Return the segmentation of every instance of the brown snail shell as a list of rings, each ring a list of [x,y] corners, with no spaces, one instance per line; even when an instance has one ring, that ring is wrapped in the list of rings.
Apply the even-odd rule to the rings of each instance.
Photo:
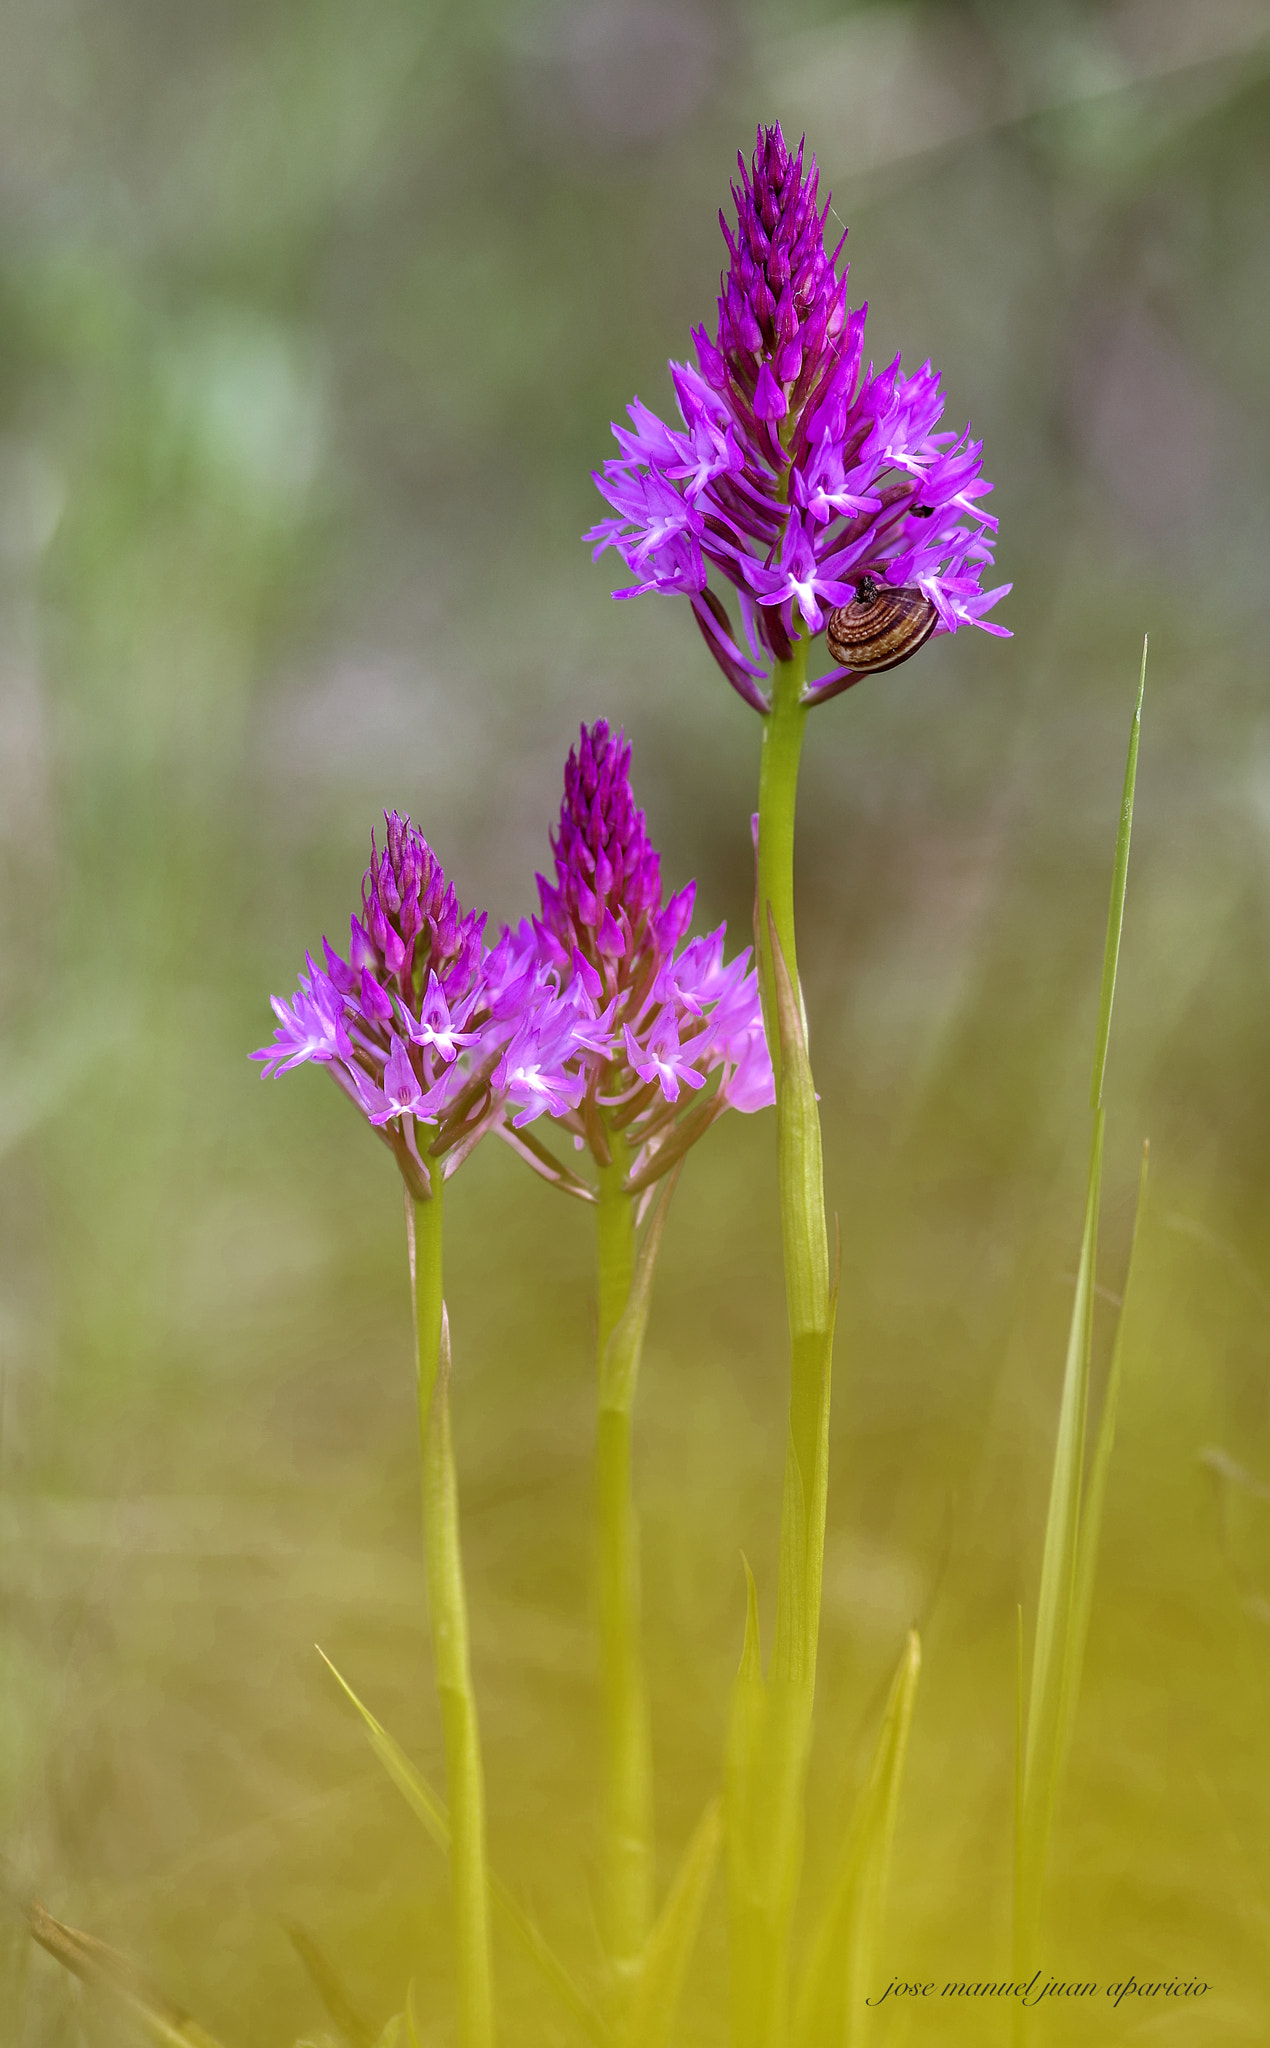
[[[839,664],[861,672],[878,672],[894,667],[916,653],[930,636],[939,618],[932,602],[916,588],[880,586],[867,574],[861,578],[852,604],[832,610],[825,625],[829,652]]]

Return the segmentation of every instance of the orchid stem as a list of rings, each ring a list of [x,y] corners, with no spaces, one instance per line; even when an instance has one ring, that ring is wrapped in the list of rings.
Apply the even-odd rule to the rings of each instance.
[[[604,1817],[603,1906],[605,1943],[614,1975],[614,1998],[620,2012],[627,2005],[638,1975],[654,1915],[654,1837],[650,1718],[641,1642],[638,1524],[632,1497],[631,1452],[635,1372],[606,1373],[606,1353],[631,1299],[635,1275],[634,1198],[628,1190],[629,1146],[622,1130],[607,1129],[612,1163],[600,1167],[597,1215],[599,1304],[597,1338],[598,1398],[596,1506],[604,1739]]]
[[[431,1168],[432,1199],[413,1203],[411,1245],[414,1291],[424,1539],[434,1666],[442,1717],[451,1831],[451,1871],[457,1964],[460,2048],[493,2048],[494,2028],[489,1943],[484,1784],[477,1713],[470,1672],[468,1617],[460,1548],[457,1483],[450,1423],[450,1354],[442,1287],[442,1170],[439,1164]]]
[[[747,2048],[774,2048],[788,2036],[788,1942],[801,1862],[803,1796],[813,1711],[827,1495],[827,1454],[833,1319],[819,1118],[807,1052],[805,1015],[798,977],[794,919],[793,864],[797,779],[807,709],[802,700],[808,646],[800,641],[788,662],[776,664],[760,769],[756,948],[758,952],[765,1023],[777,1086],[778,1179],[791,1356],[790,1407],[782,1509],[776,1631],[753,1779],[740,1824],[748,1835],[746,1863],[756,1887],[738,1914],[734,1950],[758,1944],[759,1958],[741,1962],[747,1976],[761,1990],[757,2003],[745,2001],[740,2042]]]
[[[767,927],[766,906],[770,905],[777,935],[793,987],[800,992],[796,952],[793,882],[794,841],[797,786],[807,709],[801,701],[809,652],[805,641],[795,643],[790,662],[775,664],[771,709],[764,722],[759,791],[758,890],[756,944],[763,1011],[770,1054],[779,1089],[781,1058],[770,935]]]

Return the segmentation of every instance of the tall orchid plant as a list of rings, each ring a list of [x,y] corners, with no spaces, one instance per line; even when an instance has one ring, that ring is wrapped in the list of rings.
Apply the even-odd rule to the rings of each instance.
[[[686,595],[712,655],[735,690],[764,719],[756,831],[756,934],[764,1013],[777,1081],[779,1182],[791,1354],[791,1386],[775,1643],[765,1690],[757,1678],[757,1643],[749,1644],[734,1711],[729,1826],[735,2039],[749,2048],[784,2038],[789,1930],[798,1880],[801,1802],[814,1692],[827,1493],[827,1454],[835,1293],[826,1226],[819,1117],[808,1052],[795,937],[793,867],[797,778],[807,714],[873,670],[892,667],[931,638],[973,624],[1003,634],[985,615],[1010,586],[982,590],[997,523],[977,503],[992,487],[980,476],[980,443],[939,429],[944,404],[929,361],[913,376],[863,365],[867,306],[848,308],[846,274],[824,244],[831,203],[819,201],[815,158],[791,153],[778,126],[759,131],[754,157],[733,188],[735,227],[719,216],[728,253],[714,334],[694,330],[697,365],[670,364],[683,428],[670,428],[636,398],[596,481],[615,514],[589,533],[597,554],[614,547],[636,580],[613,594],[625,599],[653,591]],[[861,653],[810,680],[809,659],[820,637]],[[718,586],[733,590],[743,627],[743,646]]]

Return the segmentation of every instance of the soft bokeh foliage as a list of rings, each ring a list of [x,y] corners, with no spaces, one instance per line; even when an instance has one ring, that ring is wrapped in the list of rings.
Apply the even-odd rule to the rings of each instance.
[[[990,446],[1012,642],[959,634],[817,714],[802,786],[800,948],[844,1264],[811,1876],[824,1866],[911,1619],[926,1641],[884,1956],[896,1973],[1000,1975],[1006,1969],[1015,1601],[1032,1601],[1079,1222],[1088,1066],[1119,780],[1143,629],[1153,647],[1115,1031],[1103,1282],[1118,1288],[1142,1134],[1154,1168],[1081,1719],[1054,1851],[1049,1965],[1059,1974],[1200,1973],[1215,1989],[1155,2038],[1205,2045],[1265,2037],[1270,1411],[1267,1400],[1267,531],[1270,74],[1261,9],[1243,0],[781,8],[721,0],[197,7],[13,0],[0,85],[0,799],[4,958],[0,1799],[9,1858],[53,1911],[128,1950],[233,2048],[273,2048],[328,2025],[279,1923],[302,1923],[379,2023],[413,1969],[446,2040],[446,1871],[377,1771],[312,1642],[437,1777],[440,1742],[424,1652],[409,1329],[396,1171],[318,1076],[266,1090],[246,1058],[311,934],[342,924],[380,811],[410,809],[467,901],[524,916],[579,719],[624,724],[668,890],[698,877],[698,929],[747,927],[757,736],[679,606],[615,605],[577,536],[595,517],[590,475],[631,392],[668,406],[664,363],[714,304],[725,180],[760,118],[808,131],[844,222],[876,360],[938,358],[950,405]],[[585,1547],[590,1452],[589,1219],[486,1146],[455,1185],[448,1233],[455,1419],[496,1862],[581,1970],[596,1953],[587,1892],[596,1822],[595,1675]],[[785,1391],[770,1118],[726,1118],[687,1163],[663,1253],[637,1421],[661,1824],[668,1866],[710,1793],[742,1625],[741,1546],[771,1594]],[[13,1926],[0,1996],[26,2048],[122,2040]],[[689,1991],[692,2042],[718,2042],[723,1929],[716,1899]],[[507,1963],[508,2040],[542,2040],[531,1983]],[[940,2040],[982,2040],[980,2017],[942,2015]],[[1081,2013],[1050,2019],[1051,2042],[1091,2038]]]

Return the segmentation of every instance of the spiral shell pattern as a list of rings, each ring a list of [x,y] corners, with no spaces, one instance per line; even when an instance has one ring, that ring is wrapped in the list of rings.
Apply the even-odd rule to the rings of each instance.
[[[826,638],[830,653],[839,664],[861,672],[880,672],[900,664],[923,647],[937,623],[936,607],[919,589],[879,586],[864,577],[851,604],[831,611],[826,622]]]

